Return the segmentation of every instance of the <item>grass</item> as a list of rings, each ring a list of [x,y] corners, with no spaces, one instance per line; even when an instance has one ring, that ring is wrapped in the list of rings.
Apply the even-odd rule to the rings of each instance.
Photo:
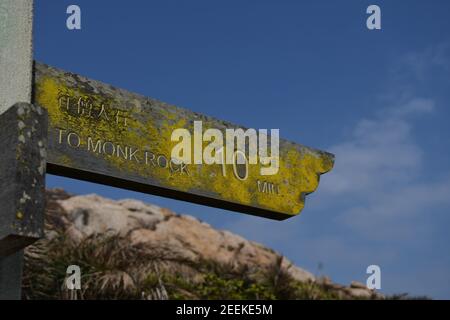
[[[27,249],[25,255],[23,286],[23,299],[206,299],[339,299],[339,294],[315,282],[300,282],[294,279],[282,265],[283,257],[279,257],[273,265],[263,270],[251,271],[245,266],[239,266],[234,263],[220,264],[215,261],[188,260],[168,247],[151,247],[140,245],[131,245],[128,239],[115,235],[100,235],[89,237],[77,243],[59,234],[50,240],[44,239]],[[67,266],[77,264],[82,270],[82,289],[75,292],[64,288]]]

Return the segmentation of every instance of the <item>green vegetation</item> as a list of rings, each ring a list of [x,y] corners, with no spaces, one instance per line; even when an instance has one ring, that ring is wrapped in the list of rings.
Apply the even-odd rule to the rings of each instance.
[[[50,240],[42,240],[27,249],[25,256],[23,295],[24,299],[336,299],[340,296],[335,292],[318,283],[296,281],[282,266],[282,256],[267,270],[250,270],[244,266],[219,264],[214,261],[193,261],[183,258],[179,253],[171,251],[169,247],[152,247],[140,245],[131,245],[129,239],[114,235],[89,237],[77,243],[61,235],[56,235]],[[67,266],[75,264],[81,267],[82,273],[82,290],[70,293],[64,286]]]

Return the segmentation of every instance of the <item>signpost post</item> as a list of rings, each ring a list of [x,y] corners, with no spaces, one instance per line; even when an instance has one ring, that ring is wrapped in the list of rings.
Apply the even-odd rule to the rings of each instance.
[[[47,118],[46,113],[41,109],[31,105],[32,70],[32,19],[33,5],[32,0],[1,0],[0,5],[0,140],[2,151],[0,158],[0,299],[20,299],[20,289],[22,272],[23,248],[43,236],[44,193],[45,189],[45,169]]]
[[[43,225],[45,172],[104,184],[279,220],[297,215],[304,208],[305,195],[317,190],[320,175],[331,170],[335,161],[332,154],[284,140],[279,142],[279,160],[276,175],[261,175],[262,164],[250,164],[243,150],[235,150],[244,154],[244,163],[199,164],[179,162],[172,158],[171,151],[176,144],[171,138],[173,131],[182,128],[195,133],[195,124],[201,121],[204,130],[217,129],[223,132],[232,129],[242,129],[235,125],[133,93],[93,80],[39,63],[32,65],[31,36],[32,0],[2,0],[1,15],[7,19],[2,20],[0,74],[0,139],[4,151],[0,163],[0,298],[20,299],[20,284],[22,257],[22,249],[43,235]]]

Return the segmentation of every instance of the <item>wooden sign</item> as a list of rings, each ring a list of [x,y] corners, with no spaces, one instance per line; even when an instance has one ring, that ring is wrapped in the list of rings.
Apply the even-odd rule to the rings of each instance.
[[[304,208],[305,195],[317,190],[320,175],[332,169],[334,161],[333,154],[317,150],[284,140],[280,140],[279,157],[279,171],[274,175],[260,175],[261,164],[185,164],[172,161],[171,152],[176,143],[170,140],[173,129],[182,128],[193,131],[194,121],[202,121],[204,129],[217,128],[223,131],[229,128],[240,128],[235,125],[117,88],[36,62],[34,73],[33,103],[47,110],[49,117],[47,172],[55,174],[143,192],[280,220],[296,215]]]

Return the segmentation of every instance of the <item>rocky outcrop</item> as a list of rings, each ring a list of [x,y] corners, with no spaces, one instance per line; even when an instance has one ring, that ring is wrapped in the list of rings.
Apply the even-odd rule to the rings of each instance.
[[[242,237],[227,231],[217,230],[208,224],[188,215],[179,215],[168,209],[130,199],[116,201],[104,198],[97,195],[72,196],[59,189],[47,190],[47,219],[51,222],[47,232],[47,237],[51,238],[55,227],[61,230],[69,237],[75,241],[80,241],[85,238],[97,234],[112,233],[127,237],[132,244],[154,247],[166,246],[177,252],[184,258],[190,260],[199,259],[243,266],[250,269],[261,270],[268,268],[279,261],[280,254],[260,244],[247,240]],[[326,278],[316,279],[313,274],[294,265],[288,259],[282,258],[282,267],[295,279],[302,282],[311,281],[316,281],[339,293],[341,297],[355,297],[368,298],[376,294],[362,284],[354,283],[348,287],[335,284]]]

